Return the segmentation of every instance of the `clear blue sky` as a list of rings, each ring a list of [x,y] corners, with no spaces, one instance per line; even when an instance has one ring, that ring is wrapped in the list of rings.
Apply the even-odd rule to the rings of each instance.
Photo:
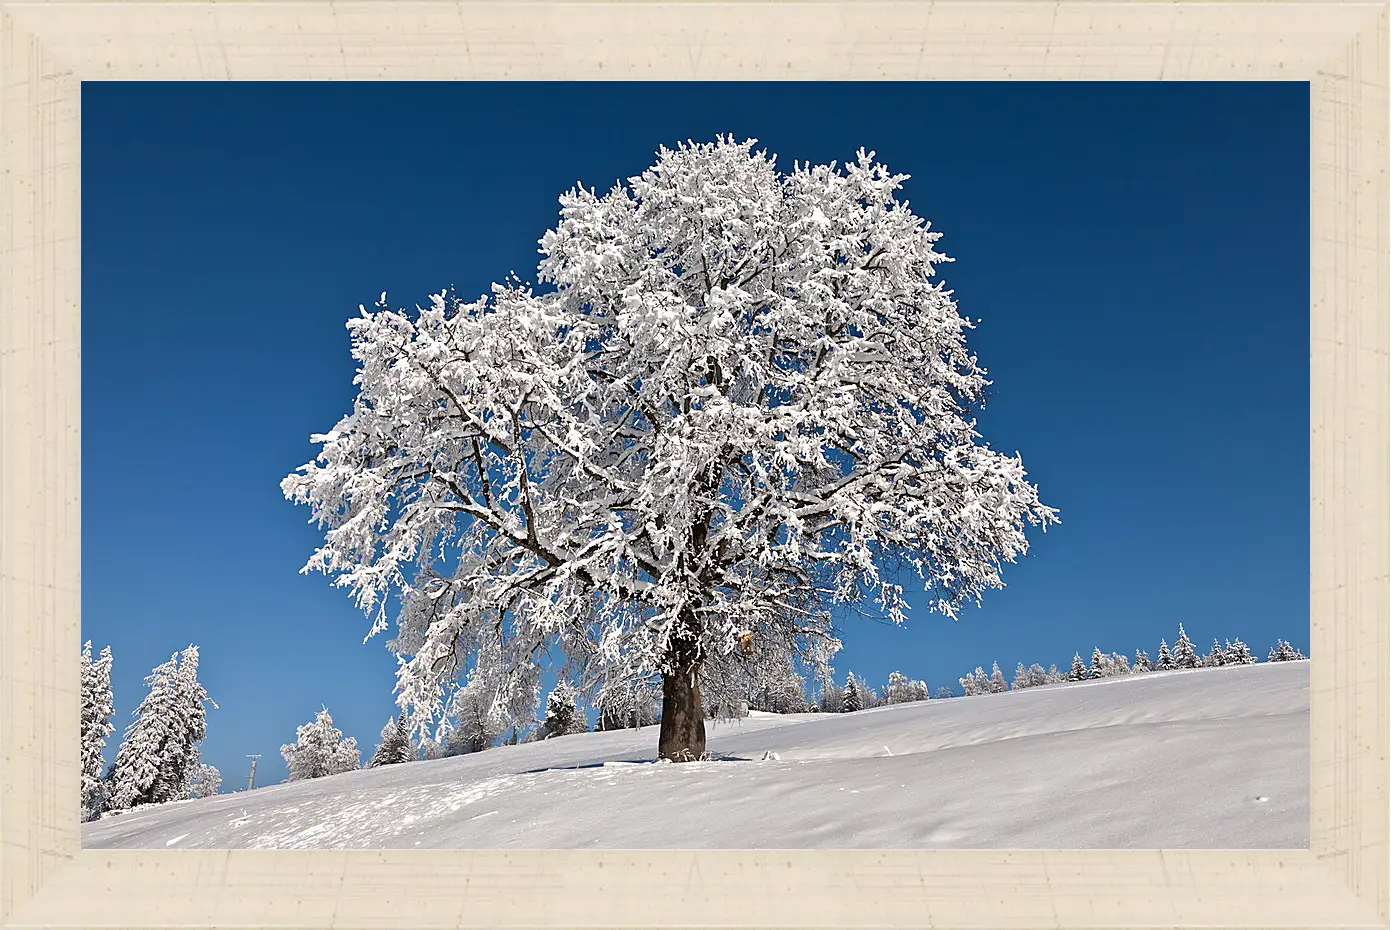
[[[658,145],[725,132],[759,139],[784,162],[846,160],[862,145],[911,178],[906,196],[943,233],[944,275],[967,315],[984,320],[972,342],[996,384],[980,428],[993,447],[1018,452],[1062,522],[1004,575],[1008,584],[956,621],[921,612],[902,629],[864,623],[847,628],[838,667],[880,684],[895,668],[937,687],[995,659],[1008,675],[1017,661],[1067,664],[1074,652],[1154,650],[1182,621],[1197,645],[1240,635],[1262,656],[1278,636],[1308,648],[1308,97],[1306,83],[696,84],[184,83],[83,84],[83,636],[113,647],[117,726],[124,730],[150,668],[192,641],[202,646],[202,677],[216,702],[203,752],[232,788],[245,786],[246,753],[263,753],[258,785],[284,778],[279,748],[323,704],[369,754],[392,707],[394,660],[343,592],[298,571],[320,538],[303,509],[283,501],[277,482],[315,453],[307,438],[350,409],[353,368],[344,321],[384,290],[408,306],[447,285],[476,294],[511,271],[534,279],[536,239],[555,221],[558,195],[577,181],[604,188],[649,166]]]

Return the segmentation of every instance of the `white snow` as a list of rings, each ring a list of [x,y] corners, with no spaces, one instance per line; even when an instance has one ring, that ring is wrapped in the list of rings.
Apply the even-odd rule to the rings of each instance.
[[[116,848],[657,848],[1303,848],[1309,840],[1309,663],[1289,662],[1129,676],[974,697],[894,705],[843,715],[759,715],[710,727],[713,762],[654,765],[656,728],[580,734],[458,757],[376,768],[181,803],[146,807],[83,826],[84,846]]]

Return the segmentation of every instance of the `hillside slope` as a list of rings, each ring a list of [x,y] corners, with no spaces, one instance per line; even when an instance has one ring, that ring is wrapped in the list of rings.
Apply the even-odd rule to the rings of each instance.
[[[992,695],[891,706],[845,715],[762,716],[711,727],[710,749],[724,761],[655,765],[656,729],[582,734],[460,757],[400,765],[138,810],[83,826],[83,846],[118,848],[1307,848],[1309,831],[1309,663],[1291,662],[1127,677]]]

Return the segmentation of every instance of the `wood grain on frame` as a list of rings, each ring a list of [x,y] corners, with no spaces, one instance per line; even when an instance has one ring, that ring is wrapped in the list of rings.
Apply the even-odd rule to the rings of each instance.
[[[1386,926],[1388,921],[1388,264],[1388,19],[1386,2],[701,2],[130,2],[0,2],[0,926],[29,927],[819,926],[856,927]],[[1275,79],[1311,84],[1311,849],[1307,852],[989,851],[736,852],[81,851],[77,818],[77,664],[80,598],[79,93],[81,80],[178,79]],[[1283,258],[1272,241],[1272,275]]]

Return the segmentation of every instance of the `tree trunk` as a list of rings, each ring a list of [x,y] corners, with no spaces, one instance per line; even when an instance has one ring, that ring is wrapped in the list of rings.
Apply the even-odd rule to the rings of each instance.
[[[677,665],[676,670],[663,674],[663,706],[659,737],[659,757],[675,762],[696,761],[704,757],[706,750],[706,736],[703,709],[699,685],[700,662],[687,661]]]

